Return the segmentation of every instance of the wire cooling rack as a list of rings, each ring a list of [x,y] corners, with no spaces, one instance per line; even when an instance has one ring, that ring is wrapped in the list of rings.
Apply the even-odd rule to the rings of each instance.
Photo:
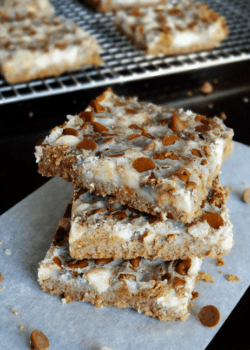
[[[82,27],[96,37],[103,49],[101,55],[103,59],[102,65],[98,68],[84,67],[80,70],[76,70],[65,73],[59,77],[51,77],[43,79],[34,80],[28,83],[10,85],[0,78],[0,104],[26,100],[96,87],[107,86],[114,84],[177,73],[231,63],[250,59],[250,2],[241,0],[203,0],[218,13],[226,17],[230,34],[227,39],[220,44],[213,50],[176,56],[154,55],[146,56],[144,52],[138,49],[129,42],[125,35],[120,34],[116,29],[113,23],[115,15],[111,12],[103,14],[96,11],[85,5],[83,0],[51,0],[57,13],[72,19]]]

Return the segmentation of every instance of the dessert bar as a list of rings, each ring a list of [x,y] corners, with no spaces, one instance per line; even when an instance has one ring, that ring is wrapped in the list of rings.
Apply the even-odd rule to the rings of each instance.
[[[57,76],[68,70],[75,69],[79,69],[84,65],[93,65],[98,66],[102,61],[99,54],[101,49],[97,43],[96,39],[70,19],[61,16],[53,15],[54,16],[32,19],[28,18],[18,21],[8,21],[0,22],[0,70],[6,81],[12,84],[50,76]]]
[[[147,54],[154,54],[163,53],[167,55],[172,55],[197,51],[212,49],[228,35],[228,31],[225,18],[219,15],[205,4],[184,0],[177,3],[170,1],[165,5],[159,6],[126,11],[118,11],[116,14],[115,23],[119,30],[127,35],[130,40],[140,48],[145,49]]]
[[[51,134],[37,144],[35,153],[41,174],[48,177],[58,175],[71,182],[75,188],[85,188],[100,196],[113,195],[113,200],[131,207],[155,215],[160,214],[166,214],[172,219],[190,223],[201,214],[201,204],[208,194],[207,189],[220,171],[222,163],[227,159],[232,150],[232,142],[233,130],[226,127],[220,118],[207,118],[189,111],[171,109],[158,106],[148,102],[138,102],[137,98],[122,98],[114,94],[112,90],[108,88],[102,95],[91,101],[87,109],[78,115],[72,116],[67,116],[67,121],[62,125],[51,130]]]
[[[88,4],[96,8],[97,10],[105,12],[108,11],[115,11],[123,9],[133,8],[146,7],[151,6],[155,6],[166,3],[166,0],[131,0],[127,1],[121,0],[85,0]]]
[[[7,20],[5,19],[14,20],[18,20],[23,19],[26,17],[31,17],[29,18],[48,16],[53,15],[54,9],[49,0],[35,0],[37,1],[31,0],[0,0],[0,20]]]
[[[70,211],[65,216],[60,222],[52,244],[45,258],[40,264],[38,272],[38,280],[41,285],[43,290],[58,295],[63,295],[67,302],[75,300],[89,302],[98,307],[106,305],[121,308],[133,308],[150,316],[169,321],[180,320],[184,321],[189,315],[189,304],[195,284],[197,275],[201,265],[202,260],[196,257],[166,262],[160,259],[153,261],[138,258],[131,260],[118,259],[78,260],[72,259],[68,252],[68,234],[70,223],[70,219],[66,217]]]
[[[155,216],[112,202],[112,197],[103,198],[82,190],[75,191],[72,207],[71,226],[69,237],[70,255],[76,259],[98,259],[102,258],[125,259],[130,259],[141,257],[148,259],[160,259],[167,260],[185,259],[192,255],[202,258],[209,256],[215,258],[229,253],[233,245],[232,225],[229,220],[229,214],[226,205],[226,192],[220,184],[219,179],[215,179],[207,197],[203,202],[201,216],[190,224],[186,224],[168,218],[164,219],[161,215]]]

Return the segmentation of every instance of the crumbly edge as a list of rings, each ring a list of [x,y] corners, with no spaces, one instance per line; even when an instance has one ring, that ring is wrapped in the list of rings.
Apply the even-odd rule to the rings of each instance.
[[[53,278],[49,278],[45,280],[38,280],[41,285],[43,290],[56,295],[63,295],[68,303],[75,300],[80,301],[89,302],[97,307],[108,306],[115,306],[119,308],[133,308],[139,310],[147,315],[162,321],[174,321],[179,320],[184,321],[188,318],[190,313],[189,310],[177,313],[174,307],[164,311],[162,307],[156,301],[160,294],[161,288],[157,289],[152,293],[152,290],[140,290],[140,293],[131,293],[124,283],[122,288],[116,291],[116,293],[105,292],[101,294],[98,293],[93,290],[86,292],[82,289],[77,287],[77,284],[72,283],[68,286],[66,282],[59,281]]]
[[[50,177],[53,176],[60,176],[65,180],[71,182],[75,188],[79,188],[84,187],[89,191],[101,196],[112,195],[116,197],[116,201],[122,204],[126,204],[133,208],[155,215],[156,214],[155,205],[145,202],[145,198],[139,195],[136,190],[126,187],[114,187],[110,184],[108,185],[97,181],[89,183],[82,178],[80,169],[73,169],[73,164],[77,162],[77,158],[75,154],[70,154],[66,151],[67,147],[65,146],[43,146],[43,153],[39,162],[39,172],[44,176]],[[165,212],[172,215],[173,219],[188,223],[189,223],[200,215],[200,205],[207,195],[207,187],[212,185],[212,182],[219,173],[220,171],[220,167],[218,167],[215,173],[209,175],[207,182],[203,187],[199,188],[199,195],[196,199],[196,203],[193,202],[193,210],[191,214],[181,211],[176,211],[174,204],[174,196],[170,196],[173,203],[172,207],[169,206]],[[233,143],[230,135],[226,139],[223,155],[223,162],[228,159],[229,156],[233,149]]]
[[[109,258],[118,259],[122,258],[127,259],[133,259],[138,257],[142,257],[149,260],[155,260],[161,258],[167,261],[179,259],[184,260],[192,256],[196,256],[202,259],[206,257],[216,258],[222,255],[228,255],[231,249],[227,250],[223,249],[220,243],[209,245],[205,238],[197,239],[196,240],[191,237],[185,239],[185,244],[177,246],[162,240],[156,238],[148,244],[137,242],[126,242],[121,240],[115,241],[109,241],[108,239],[96,245],[88,244],[86,239],[84,243],[81,241],[77,241],[70,245],[70,254],[72,258],[80,260],[83,259],[94,259]]]
[[[151,7],[152,5],[147,2],[146,3],[142,3],[139,5],[138,6],[137,1],[134,1],[134,4],[128,5],[122,5],[116,6],[118,5],[112,5],[112,2],[107,2],[107,5],[103,4],[102,0],[98,1],[99,2],[94,2],[91,0],[85,0],[88,4],[92,6],[98,10],[103,12],[114,11],[124,10],[136,8],[135,9],[142,7]],[[166,2],[166,0],[159,0],[152,6],[156,6],[167,3]],[[123,2],[126,3],[126,2],[127,1]]]

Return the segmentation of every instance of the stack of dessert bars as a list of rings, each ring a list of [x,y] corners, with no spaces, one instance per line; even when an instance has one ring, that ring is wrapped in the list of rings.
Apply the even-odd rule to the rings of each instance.
[[[165,108],[146,102],[138,102],[137,98],[125,98],[117,96],[110,88],[89,104],[86,110],[74,116],[69,115],[63,125],[54,128],[46,138],[38,142],[35,153],[41,174],[45,176],[59,176],[72,183],[75,189],[73,196],[58,227],[49,251],[39,267],[39,281],[44,291],[65,296],[63,301],[70,302],[74,300],[91,302],[94,306],[114,305],[120,308],[132,308],[161,320],[185,320],[189,315],[190,300],[195,297],[193,291],[203,258],[207,256],[214,258],[228,254],[233,245],[232,226],[226,204],[227,193],[220,184],[219,175],[222,163],[228,158],[232,150],[232,129],[227,128],[219,118],[210,118],[188,111]]]

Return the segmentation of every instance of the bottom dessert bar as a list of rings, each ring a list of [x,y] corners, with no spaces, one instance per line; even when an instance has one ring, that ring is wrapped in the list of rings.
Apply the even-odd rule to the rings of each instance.
[[[40,264],[38,275],[38,280],[44,290],[52,294],[63,295],[67,302],[75,300],[89,302],[98,307],[105,305],[121,308],[132,308],[158,319],[171,321],[178,320],[185,321],[189,315],[189,303],[191,299],[197,276],[202,260],[196,257],[188,258],[186,260],[164,261],[160,259],[153,261],[138,258],[130,260],[119,259],[73,260],[69,254],[68,236],[70,227],[70,215],[71,209],[69,204],[63,219],[59,223],[53,242],[45,258]]]

